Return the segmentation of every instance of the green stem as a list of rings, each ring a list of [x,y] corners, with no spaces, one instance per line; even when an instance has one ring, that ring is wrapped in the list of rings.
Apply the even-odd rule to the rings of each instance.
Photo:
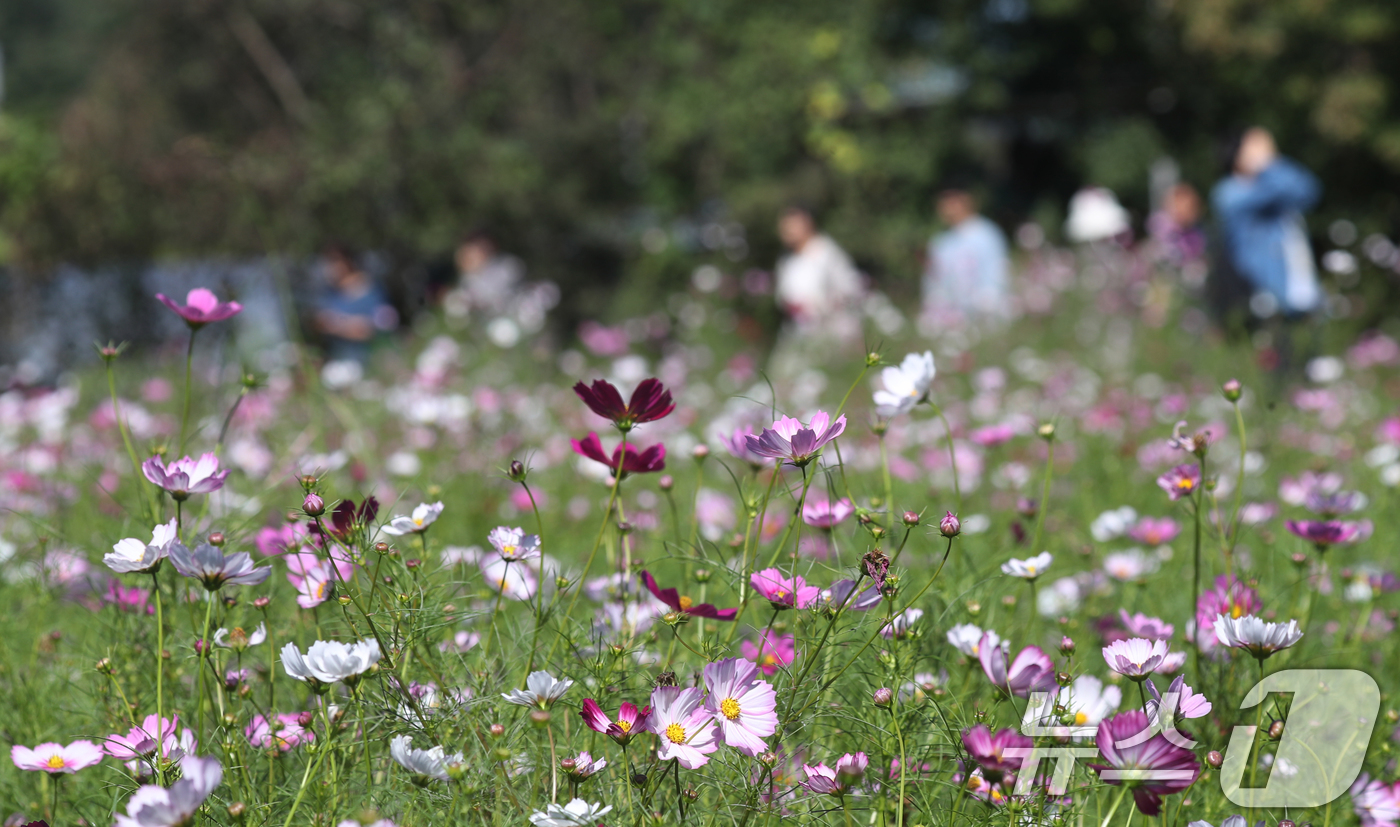
[[[1108,827],[1112,822],[1113,817],[1116,811],[1124,799],[1128,791],[1127,785],[1121,785],[1120,791],[1108,813],[1101,824],[1101,827]]]
[[[933,408],[944,428],[955,492],[955,501],[958,512],[962,511],[962,502],[953,436],[949,423],[940,407],[930,401],[929,403]]]
[[[192,356],[194,343],[198,328],[192,327],[190,331],[190,337],[187,350],[182,420],[179,446],[179,456],[185,457],[188,432],[188,424],[191,405],[192,389]]]
[[[307,788],[307,782],[312,773],[313,764],[318,771],[329,748],[329,744],[321,744],[315,762],[308,761],[294,802],[283,827],[290,827]]]
[[[156,744],[164,744],[163,735],[163,683],[164,661],[164,634],[162,597],[157,573],[154,569],[151,573],[153,584],[153,591],[155,602],[157,630],[157,646],[155,654],[157,707]],[[163,772],[158,765],[156,769],[157,777],[163,782]]]
[[[1054,441],[1052,437],[1046,442],[1047,448],[1047,459],[1043,481],[1041,499],[1038,505],[1036,522],[1030,552],[1037,555],[1041,550],[1040,541],[1045,515],[1048,508],[1048,500],[1053,471],[1054,457]]]
[[[896,522],[897,517],[893,499],[891,474],[890,474],[885,430],[881,430],[878,436],[879,442],[881,466],[885,496],[885,506],[887,514],[887,528],[892,530]]]
[[[1238,401],[1234,401],[1233,405],[1240,445],[1239,473],[1236,482],[1235,500],[1233,506],[1233,511],[1228,529],[1230,534],[1229,553],[1231,557],[1238,539],[1240,526],[1238,521],[1242,504],[1247,446],[1245,425]],[[1227,555],[1227,565],[1230,560]]]
[[[197,704],[198,717],[198,743],[205,744],[204,719],[205,685],[206,679],[205,674],[204,661],[209,655],[211,647],[209,640],[209,629],[216,592],[206,592],[206,610],[200,642],[201,651],[197,653],[200,664]]]

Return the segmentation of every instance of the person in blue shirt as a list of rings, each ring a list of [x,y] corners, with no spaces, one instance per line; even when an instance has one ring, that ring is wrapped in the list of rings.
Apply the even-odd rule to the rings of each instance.
[[[971,194],[962,188],[947,188],[939,194],[936,205],[939,218],[947,228],[929,242],[923,282],[924,309],[954,309],[968,316],[993,316],[1005,312],[1009,285],[1007,241],[1000,228],[990,220],[979,214]]]
[[[397,325],[397,314],[389,303],[383,290],[358,264],[349,250],[341,245],[330,245],[323,254],[327,288],[320,298],[313,318],[314,326],[325,342],[328,359],[332,361],[353,361],[363,365],[369,361],[371,344],[376,332],[392,330]]]
[[[1228,265],[1247,283],[1253,295],[1249,302],[1252,313],[1262,319],[1280,313],[1286,318],[1295,318],[1315,310],[1323,299],[1302,214],[1314,206],[1320,195],[1320,183],[1307,169],[1278,153],[1273,136],[1264,128],[1254,127],[1244,132],[1233,155],[1233,170],[1214,187],[1211,199],[1219,224],[1219,239]]]

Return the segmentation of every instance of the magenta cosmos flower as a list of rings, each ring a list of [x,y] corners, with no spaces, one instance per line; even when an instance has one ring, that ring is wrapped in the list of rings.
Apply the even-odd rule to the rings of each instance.
[[[742,641],[740,647],[743,657],[756,664],[757,668],[767,676],[773,676],[778,670],[791,664],[798,655],[795,645],[795,637],[791,635],[784,635],[765,632],[760,635],[759,642]]]
[[[664,444],[658,444],[641,451],[629,443],[624,446],[620,444],[610,456],[605,453],[600,439],[596,433],[592,432],[583,440],[570,440],[575,453],[603,464],[615,473],[621,465],[621,472],[624,477],[633,473],[652,473],[664,470],[665,448]]]
[[[1155,546],[1163,545],[1172,541],[1180,532],[1179,524],[1173,519],[1168,517],[1161,518],[1143,517],[1129,531],[1129,536],[1138,542]]]
[[[1246,615],[1255,615],[1262,611],[1262,605],[1257,592],[1238,580],[1225,575],[1221,575],[1216,578],[1214,586],[1198,597],[1196,612],[1196,624],[1198,629],[1211,629],[1218,614],[1237,619]],[[1214,641],[1213,633],[1208,636]]]
[[[1325,551],[1333,545],[1346,545],[1369,537],[1372,531],[1372,522],[1367,520],[1357,522],[1333,520],[1287,520],[1285,526],[1289,532],[1315,545],[1319,551]]]
[[[861,751],[854,754],[847,753],[838,760],[835,767],[829,767],[822,763],[815,765],[803,765],[805,780],[800,784],[811,793],[822,795],[829,795],[840,798],[846,794],[854,783],[864,776],[869,764],[868,756]]]
[[[738,612],[738,608],[718,609],[713,604],[694,604],[690,597],[680,595],[675,588],[660,589],[654,577],[644,569],[640,574],[644,585],[656,599],[666,604],[672,611],[684,613],[691,616],[726,621],[733,621]]]
[[[1157,479],[1157,483],[1168,495],[1170,499],[1174,501],[1192,495],[1201,484],[1200,471],[1198,465],[1184,464],[1175,467],[1163,474]]]
[[[1037,691],[1054,691],[1057,685],[1053,661],[1037,646],[1027,646],[1008,664],[1008,656],[1004,643],[996,640],[995,633],[988,632],[977,645],[978,660],[990,682],[1004,691],[1016,696],[1024,698]]]
[[[590,729],[607,735],[620,745],[625,746],[637,733],[646,731],[646,726],[651,710],[647,705],[639,709],[630,702],[622,702],[616,718],[610,718],[592,698],[584,700],[580,714],[586,724]]]
[[[1156,617],[1149,617],[1142,613],[1129,615],[1126,610],[1120,608],[1120,618],[1130,637],[1145,638],[1151,640],[1169,640],[1174,634],[1174,626]]]
[[[655,377],[642,380],[633,392],[628,402],[624,404],[617,388],[605,380],[595,380],[590,387],[581,381],[572,388],[579,397],[595,414],[612,421],[619,430],[625,432],[640,424],[661,419],[670,414],[675,408],[671,394]]]
[[[157,294],[156,298],[181,317],[192,329],[196,329],[208,323],[226,320],[242,311],[242,305],[235,301],[221,303],[213,292],[205,288],[195,288],[187,294],[185,306],[180,304],[162,294]]]
[[[786,578],[778,568],[770,568],[754,573],[751,577],[751,583],[758,594],[769,601],[775,609],[808,608],[820,597],[821,589],[815,586],[809,586],[801,576]]]
[[[729,658],[706,665],[703,671],[705,687],[709,691],[704,706],[718,725],[720,741],[750,756],[756,756],[768,747],[763,739],[773,734],[778,724],[776,712],[776,694],[771,685],[757,677],[757,666],[750,661],[738,658]]]
[[[178,714],[166,719],[152,714],[146,717],[140,727],[132,727],[127,734],[114,733],[108,736],[104,747],[107,754],[119,760],[128,762],[127,766],[142,775],[149,774],[149,760],[157,756],[174,761],[195,751],[198,743],[189,728],[179,729],[180,720]]]
[[[1002,729],[994,734],[984,723],[963,731],[962,742],[972,760],[982,768],[983,776],[992,783],[998,783],[1007,773],[1020,771],[1024,757],[1006,757],[1004,753],[1009,748],[1031,748],[1034,743],[1032,739],[1012,729]]]
[[[718,750],[716,725],[711,714],[702,706],[703,694],[699,688],[658,687],[653,690],[651,698],[652,713],[647,719],[647,730],[659,736],[658,758],[663,761],[675,760],[685,769],[697,769],[709,761],[708,755]]]
[[[1107,765],[1089,764],[1107,784],[1129,786],[1138,810],[1148,816],[1156,816],[1161,808],[1161,796],[1181,792],[1195,781],[1201,770],[1191,750],[1173,744],[1160,732],[1147,739],[1141,738],[1141,733],[1149,728],[1148,716],[1142,710],[1129,710],[1101,723],[1097,732],[1097,746]]]
[[[219,458],[213,453],[205,453],[196,461],[187,456],[167,464],[160,456],[154,456],[142,463],[142,471],[149,481],[167,491],[176,500],[183,501],[193,494],[211,493],[222,488],[230,470],[219,470]]]
[[[98,764],[104,757],[104,753],[96,744],[86,740],[77,740],[66,745],[51,742],[40,744],[32,749],[21,745],[13,745],[11,752],[13,762],[21,770],[47,772],[53,774],[70,774]]]
[[[803,520],[807,525],[822,529],[829,530],[849,518],[855,511],[853,504],[847,497],[833,502],[823,499],[810,500],[803,506]]]
[[[826,412],[818,411],[812,418],[809,424],[804,426],[799,420],[785,416],[776,421],[772,428],[765,428],[759,436],[746,436],[746,444],[749,451],[759,456],[784,461],[799,467],[805,466],[816,458],[819,451],[842,433],[846,425],[846,418],[843,414],[833,422]]]

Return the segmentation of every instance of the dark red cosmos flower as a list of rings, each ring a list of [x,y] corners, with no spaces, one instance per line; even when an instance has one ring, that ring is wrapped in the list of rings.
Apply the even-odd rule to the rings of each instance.
[[[577,454],[601,463],[616,472],[620,461],[622,474],[659,472],[664,469],[665,448],[662,443],[640,451],[632,443],[625,446],[625,457],[621,455],[623,448],[622,444],[614,449],[610,458],[604,451],[601,441],[596,432],[591,432],[584,440],[571,440],[573,449]]]
[[[708,618],[724,621],[733,621],[738,613],[738,608],[718,609],[712,604],[704,604],[694,605],[689,597],[680,596],[676,588],[660,589],[654,577],[644,569],[640,574],[644,584],[655,597],[673,610],[695,617]]]
[[[649,378],[642,381],[633,392],[629,401],[624,405],[621,395],[617,388],[605,380],[595,380],[590,387],[581,381],[572,389],[593,412],[611,421],[621,430],[626,432],[636,425],[661,419],[670,414],[675,408],[670,392],[656,378]]]
[[[363,500],[357,508],[353,500],[344,500],[337,504],[332,513],[330,531],[342,539],[349,535],[357,526],[362,528],[371,524],[377,515],[379,508],[379,504],[375,496],[369,496]]]

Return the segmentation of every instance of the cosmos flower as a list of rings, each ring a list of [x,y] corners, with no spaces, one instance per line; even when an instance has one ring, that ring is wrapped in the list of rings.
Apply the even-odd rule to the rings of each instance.
[[[805,427],[799,420],[785,416],[776,421],[771,428],[764,428],[759,436],[746,436],[746,443],[749,451],[760,456],[787,462],[798,467],[803,467],[815,459],[821,449],[843,433],[846,426],[846,418],[843,414],[833,422],[826,412],[818,411]]]
[[[32,749],[21,745],[12,745],[11,754],[13,763],[21,770],[47,772],[51,774],[71,774],[100,763],[105,756],[102,749],[90,741],[84,740],[76,740],[66,745],[51,742],[40,744]]]
[[[866,611],[880,604],[884,598],[878,586],[872,585],[853,597],[851,593],[858,583],[854,580],[847,578],[835,582],[827,589],[822,591],[820,598],[829,611],[843,610]]]
[[[659,443],[640,451],[633,443],[620,444],[615,448],[610,456],[605,453],[600,439],[596,433],[591,432],[584,440],[571,440],[574,452],[586,458],[599,462],[615,473],[621,464],[621,472],[624,478],[632,473],[656,473],[665,469],[665,446]]]
[[[213,292],[205,288],[196,288],[188,292],[185,305],[181,305],[162,294],[156,294],[156,298],[185,321],[190,328],[197,329],[205,324],[226,320],[241,312],[243,306],[235,301],[221,303]]]
[[[1262,610],[1262,604],[1256,591],[1241,581],[1226,575],[1218,575],[1213,587],[1202,593],[1197,600],[1196,615],[1196,622],[1198,629],[1211,629],[1218,614],[1233,618],[1256,614]],[[1208,637],[1212,643],[1216,643],[1214,634],[1201,636]]]
[[[293,642],[287,643],[281,651],[281,661],[285,671],[290,677],[317,685],[328,685],[341,680],[352,684],[380,660],[381,652],[377,639],[367,638],[350,644],[333,641],[317,641],[302,655]]]
[[[1120,608],[1120,617],[1130,636],[1152,640],[1169,640],[1174,634],[1174,626],[1158,618],[1149,617],[1142,613],[1129,615],[1126,610]]]
[[[137,538],[126,538],[115,544],[112,552],[104,555],[103,562],[113,571],[119,573],[146,573],[157,570],[162,562],[168,555],[171,547],[178,542],[176,522],[173,518],[167,523],[154,527],[151,543],[147,543]]]
[[[271,566],[255,567],[249,554],[244,551],[225,556],[219,549],[208,543],[202,543],[192,551],[177,543],[170,546],[169,558],[173,566],[181,575],[199,580],[208,591],[217,591],[225,585],[257,585],[266,581],[271,573]]]
[[[1149,727],[1148,717],[1142,710],[1130,710],[1119,714],[1100,724],[1096,739],[1098,748],[1107,765],[1089,764],[1107,784],[1128,785],[1140,812],[1148,816],[1155,816],[1161,811],[1161,796],[1181,792],[1194,783],[1201,770],[1191,750],[1173,744],[1160,731],[1144,741],[1139,735]],[[1121,746],[1140,741],[1132,746]]]
[[[1369,537],[1372,531],[1372,524],[1369,519],[1356,522],[1334,520],[1306,521],[1286,520],[1285,526],[1289,532],[1315,545],[1319,551],[1324,551],[1334,545],[1346,545]]]
[[[297,604],[303,608],[310,609],[328,600],[333,594],[338,581],[351,579],[355,567],[347,561],[335,559],[323,560],[307,549],[287,557],[288,569],[287,579],[298,591]]]
[[[213,645],[240,651],[257,646],[266,641],[267,635],[265,623],[260,622],[259,626],[250,634],[240,627],[236,627],[231,631],[225,628],[219,628],[213,635]]]
[[[964,731],[962,735],[962,742],[970,757],[982,768],[984,777],[993,783],[997,783],[1009,772],[1019,772],[1024,757],[1006,758],[1004,753],[1007,748],[1031,748],[1034,743],[1032,739],[1013,729],[1003,729],[993,734],[985,724],[979,724]]]
[[[771,685],[757,677],[757,666],[752,662],[737,658],[730,658],[708,664],[703,668],[704,683],[708,692],[704,707],[717,723],[721,742],[751,756],[755,756],[767,748],[763,739],[773,734],[777,727],[776,694]]]
[[[390,754],[394,761],[407,770],[419,776],[441,780],[447,780],[449,766],[462,763],[463,759],[461,752],[449,756],[441,745],[425,750],[412,747],[412,739],[405,735],[397,735],[390,741]]]
[[[1129,535],[1133,540],[1153,546],[1164,545],[1171,542],[1180,533],[1180,526],[1175,520],[1169,517],[1158,518],[1148,517],[1143,517],[1128,531]]]
[[[1053,556],[1048,552],[1044,551],[1037,555],[1024,560],[1018,559],[1012,559],[1002,564],[1001,571],[1005,574],[1028,580],[1034,580],[1043,575],[1053,561]]]
[[[411,516],[396,516],[386,525],[381,528],[384,533],[395,536],[421,533],[427,530],[439,517],[444,509],[443,503],[439,501],[432,504],[421,503],[414,508]]]
[[[660,589],[654,576],[644,569],[640,574],[643,583],[655,598],[663,603],[673,611],[697,617],[726,621],[733,621],[738,612],[738,608],[718,609],[712,604],[694,604],[691,598],[679,594],[676,588]]]
[[[606,767],[608,763],[605,759],[601,758],[594,759],[588,751],[582,751],[572,758],[561,762],[565,772],[572,782],[579,783],[586,780]]]
[[[1354,811],[1360,820],[1362,827],[1396,827],[1400,822],[1400,780],[1387,784],[1363,772],[1358,777],[1349,790]]]
[[[844,754],[837,762],[836,767],[829,767],[822,763],[814,765],[803,765],[805,780],[800,783],[809,792],[820,795],[830,795],[838,798],[842,797],[850,791],[852,784],[864,776],[869,764],[868,756],[862,752]]]
[[[104,739],[103,749],[109,756],[126,763],[127,768],[136,776],[148,776],[153,774],[152,759],[159,758],[177,762],[187,755],[193,755],[197,748],[197,742],[193,732],[187,727],[181,728],[178,714],[166,719],[152,714],[147,716],[139,727],[132,727],[126,734],[114,733]]]
[[[1168,495],[1172,501],[1191,496],[1201,484],[1200,471],[1199,466],[1192,464],[1185,464],[1174,467],[1157,478],[1157,483]]]
[[[731,456],[746,463],[755,468],[762,467],[765,457],[750,450],[748,442],[749,437],[754,436],[753,427],[747,425],[726,434],[721,434],[718,438],[719,443]]]
[[[550,802],[543,811],[535,810],[529,817],[530,823],[536,827],[593,827],[604,816],[613,809],[611,805],[607,806],[591,803],[576,797],[564,805]]]
[[[1212,711],[1213,705],[1201,694],[1185,684],[1184,676],[1178,676],[1170,684],[1166,693],[1167,698],[1175,697],[1174,719],[1193,719],[1203,717]],[[1145,684],[1150,698],[1147,711],[1150,717],[1155,720],[1158,709],[1163,701],[1163,696],[1157,689],[1152,680],[1148,679]]]
[[[183,501],[193,494],[208,494],[222,488],[229,473],[228,469],[219,471],[219,458],[212,452],[203,455],[196,461],[187,456],[166,464],[160,455],[153,456],[143,462],[141,466],[144,475],[149,481],[165,490],[177,501]]]
[[[1168,654],[1168,644],[1161,640],[1149,640],[1142,637],[1116,641],[1102,649],[1102,654],[1110,669],[1134,680],[1142,680],[1160,667]]]
[[[884,390],[877,390],[872,394],[878,417],[888,419],[908,412],[926,398],[936,374],[934,359],[930,350],[921,354],[909,353],[899,365],[884,368],[881,374]]]
[[[630,702],[622,702],[616,718],[609,718],[592,698],[584,700],[580,714],[586,724],[590,729],[607,735],[620,745],[625,745],[638,733],[646,731],[646,723],[651,711],[650,707],[644,706],[640,709]]]
[[[880,631],[881,636],[887,639],[904,639],[912,633],[912,627],[923,616],[923,611],[917,608],[906,608],[891,619],[890,623],[885,624]]]
[[[1364,508],[1368,501],[1364,493],[1357,491],[1340,491],[1327,494],[1317,490],[1310,490],[1305,497],[1304,504],[1306,508],[1324,517],[1330,518],[1355,512]]]
[[[849,498],[845,498],[832,502],[824,498],[812,498],[805,503],[802,511],[803,519],[807,525],[826,530],[830,530],[851,516],[855,509]]]
[[[968,657],[979,657],[980,646],[984,640],[994,648],[1000,645],[1001,639],[997,633],[989,630],[985,632],[974,624],[958,624],[951,628],[946,635],[949,644]]]
[[[1213,623],[1217,639],[1223,645],[1233,648],[1242,648],[1262,660],[1281,650],[1295,645],[1304,634],[1294,619],[1285,623],[1267,622],[1252,614],[1237,618],[1218,615]]]
[[[740,647],[743,657],[755,663],[760,671],[769,676],[774,675],[780,668],[784,668],[791,664],[798,655],[795,645],[795,636],[765,632],[760,634],[759,642],[755,643],[747,640],[741,642]]]
[[[485,583],[498,590],[506,597],[513,600],[524,601],[531,599],[539,585],[536,571],[530,565],[513,565],[511,560],[497,556],[493,556],[479,561],[478,565]]]
[[[663,761],[675,759],[685,769],[697,769],[709,761],[708,755],[718,750],[717,728],[711,714],[702,705],[702,690],[696,688],[656,687],[651,694],[652,713],[647,720],[647,730],[659,736],[658,758]]]
[[[1129,506],[1123,506],[1119,508],[1102,512],[1091,524],[1090,533],[1097,542],[1103,543],[1120,537],[1127,533],[1133,526],[1138,517],[1136,510]]]
[[[619,430],[625,432],[630,430],[636,425],[661,419],[670,414],[675,408],[671,394],[656,378],[649,378],[640,382],[625,405],[617,388],[605,380],[595,380],[591,387],[579,381],[572,389],[595,414],[612,421]]]
[[[127,815],[116,815],[115,827],[181,827],[190,823],[203,803],[222,781],[222,768],[217,758],[186,755],[180,762],[180,779],[168,788],[152,785],[141,786],[128,800]]]
[[[1073,716],[1072,726],[1096,726],[1118,709],[1122,700],[1122,691],[1117,685],[1106,685],[1097,677],[1090,675],[1080,675],[1070,686],[1067,693],[1062,691],[1056,700],[1063,700],[1068,714]]]
[[[284,753],[303,743],[316,740],[313,731],[301,725],[299,714],[281,713],[275,716],[278,727],[275,731],[266,717],[260,714],[255,714],[245,729],[245,735],[252,746],[259,749],[275,749],[280,752]]]
[[[1001,690],[1023,698],[1036,691],[1053,691],[1057,686],[1053,661],[1038,646],[1025,647],[1008,666],[1008,655],[1001,642],[993,642],[994,633],[987,632],[977,646],[978,659],[989,681]]]
[[[559,681],[546,671],[536,671],[527,676],[527,689],[516,689],[501,696],[508,702],[517,705],[547,709],[563,696],[574,683],[573,679],[565,678]]]
[[[1121,582],[1131,582],[1136,581],[1156,571],[1160,566],[1159,558],[1146,552],[1139,548],[1133,548],[1120,552],[1116,552],[1105,556],[1103,566],[1104,570],[1108,575]]]
[[[750,581],[756,592],[770,603],[775,609],[808,608],[820,597],[821,589],[815,586],[809,586],[801,576],[786,578],[779,569],[770,568],[752,574]]]
[[[516,561],[531,559],[540,554],[540,538],[536,535],[526,534],[522,528],[517,527],[513,528],[502,526],[492,529],[488,537],[488,541],[497,552],[505,559]]]

